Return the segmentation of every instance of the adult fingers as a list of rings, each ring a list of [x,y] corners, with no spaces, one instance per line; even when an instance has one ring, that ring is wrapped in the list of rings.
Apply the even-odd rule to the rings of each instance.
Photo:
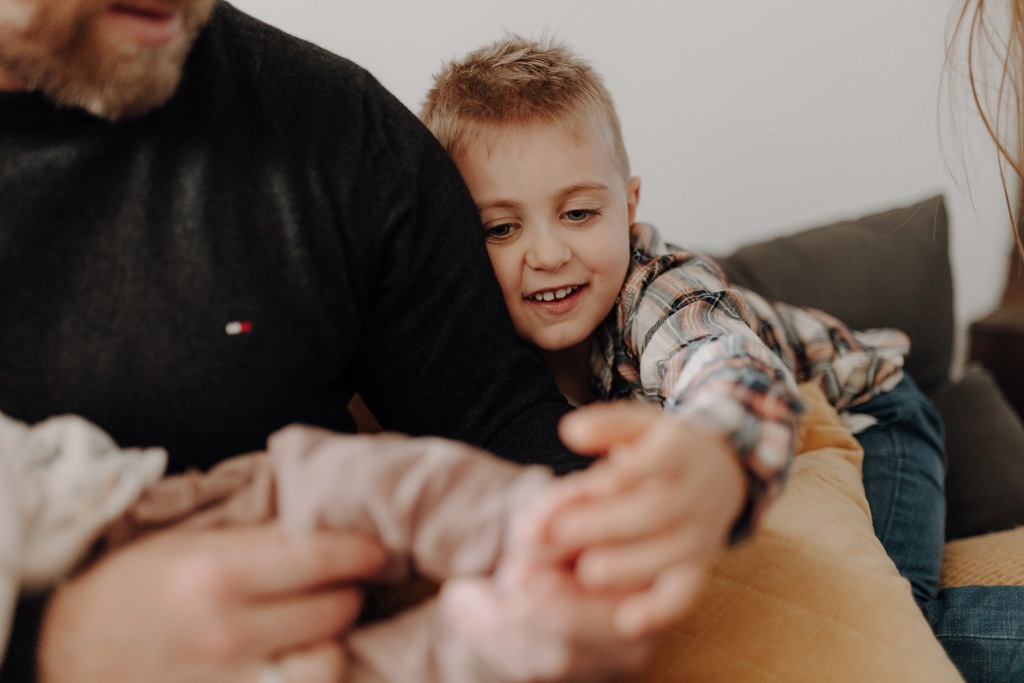
[[[238,624],[234,636],[247,643],[253,652],[281,652],[336,638],[344,634],[357,619],[362,602],[361,590],[353,588],[344,588],[310,593],[266,603],[261,603],[239,610],[236,617]]]
[[[222,557],[223,575],[237,594],[253,597],[271,597],[279,594],[307,590],[332,584],[357,581],[371,576],[383,566],[385,559],[384,553],[377,543],[357,533],[340,531],[318,531],[311,534],[297,537],[289,536],[273,524],[239,531],[237,544],[226,545]]]
[[[616,446],[634,441],[655,423],[661,415],[660,411],[653,407],[630,402],[616,402],[589,405],[567,414],[559,423],[559,433],[564,443],[571,449],[580,453],[593,455],[605,453]]]
[[[229,563],[261,555],[252,549],[264,543],[269,533],[266,529],[162,532],[105,555],[97,563],[62,586],[52,597],[40,637],[40,661],[48,681],[134,681],[179,680],[253,683],[254,668],[290,652],[285,640],[272,640],[250,619],[257,609],[278,603],[269,597],[245,595],[236,584],[240,572]],[[353,588],[345,588],[349,595],[341,594],[309,619],[336,619],[327,631],[340,631],[355,614]],[[311,639],[309,631],[290,637],[291,642]],[[296,629],[294,615],[281,628]],[[293,598],[313,597],[300,590]],[[122,656],[104,656],[116,652]]]

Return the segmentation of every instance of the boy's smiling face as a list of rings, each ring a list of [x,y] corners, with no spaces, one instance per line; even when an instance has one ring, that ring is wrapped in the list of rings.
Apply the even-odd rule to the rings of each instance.
[[[629,227],[633,222],[639,194],[639,178],[626,179],[613,161],[610,144],[598,133],[579,138],[557,124],[534,123],[501,131],[494,142],[475,144],[455,159],[480,212],[489,255],[517,333],[542,350],[555,351],[570,348],[588,340],[613,307],[630,264]]]

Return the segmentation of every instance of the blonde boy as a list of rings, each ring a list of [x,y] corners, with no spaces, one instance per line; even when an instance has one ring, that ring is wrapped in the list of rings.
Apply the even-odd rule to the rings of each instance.
[[[641,181],[632,175],[612,100],[595,72],[561,45],[508,37],[444,67],[427,97],[420,116],[454,158],[480,211],[488,252],[517,332],[532,345],[553,374],[562,393],[577,404],[631,397],[664,408],[655,415],[634,405],[615,404],[579,411],[563,422],[563,439],[577,451],[611,455],[581,476],[584,490],[549,518],[549,537],[569,554],[577,551],[576,578],[593,589],[626,588],[638,591],[619,610],[618,628],[628,636],[661,629],[686,610],[710,564],[731,539],[745,535],[781,488],[794,451],[800,408],[794,379],[820,378],[834,404],[843,410],[899,383],[906,338],[895,330],[884,333],[877,348],[824,313],[770,305],[758,296],[728,286],[719,268],[709,260],[663,243],[652,227],[634,222]]]

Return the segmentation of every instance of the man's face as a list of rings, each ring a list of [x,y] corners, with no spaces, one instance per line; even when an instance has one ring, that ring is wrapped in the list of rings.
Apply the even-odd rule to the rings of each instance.
[[[0,0],[0,83],[17,84],[17,89],[39,90],[60,104],[82,107],[96,115],[111,119],[128,118],[145,113],[163,104],[174,92],[180,80],[183,64],[197,34],[208,19],[216,0]]]

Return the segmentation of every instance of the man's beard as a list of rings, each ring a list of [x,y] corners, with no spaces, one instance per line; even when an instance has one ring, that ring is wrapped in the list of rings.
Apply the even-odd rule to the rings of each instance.
[[[0,64],[18,77],[32,90],[41,91],[58,104],[82,108],[99,117],[114,120],[137,117],[163,105],[175,92],[179,84],[184,63],[196,37],[208,19],[216,0],[183,0],[177,4],[183,8],[183,32],[168,44],[153,46],[137,45],[125,40],[117,40],[99,30],[97,24],[106,4],[96,3],[97,7],[81,11],[73,20],[59,12],[42,10],[35,2],[28,16],[0,16]]]

